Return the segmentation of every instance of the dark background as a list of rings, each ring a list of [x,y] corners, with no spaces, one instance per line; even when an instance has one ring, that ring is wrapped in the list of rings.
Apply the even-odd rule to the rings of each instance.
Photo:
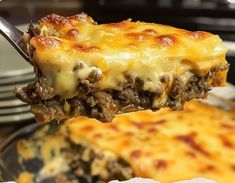
[[[223,40],[233,42],[235,43],[235,4],[230,3],[226,0],[0,0],[0,15],[16,25],[19,24],[29,23],[31,20],[35,22],[41,17],[51,13],[57,13],[66,16],[75,14],[84,11],[87,13],[100,23],[120,21],[124,19],[131,18],[134,20],[139,20],[167,24],[182,28],[185,28],[191,30],[205,30],[220,35]],[[233,76],[235,72],[235,52],[229,51],[226,59],[230,62],[229,81],[235,84],[235,79]],[[231,47],[235,50],[235,46]]]

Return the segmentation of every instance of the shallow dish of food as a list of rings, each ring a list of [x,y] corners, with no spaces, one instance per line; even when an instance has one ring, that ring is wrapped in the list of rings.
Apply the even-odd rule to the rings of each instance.
[[[59,125],[55,123],[46,124],[41,126],[34,124],[23,129],[18,132],[11,137],[1,146],[1,168],[3,180],[17,180],[18,183],[25,183],[38,182],[42,183],[51,182],[49,183],[68,182],[75,183],[79,182],[90,183],[97,182],[102,183],[117,180],[123,181],[135,177],[144,177],[153,179],[163,183],[167,183],[190,179],[197,177],[203,177],[220,182],[232,183],[235,178],[235,164],[234,160],[235,152],[235,117],[233,109],[229,106],[231,102],[222,101],[218,98],[224,104],[220,106],[227,106],[227,110],[223,109],[197,101],[193,101],[186,103],[184,111],[172,111],[168,109],[162,109],[156,112],[144,111],[118,115],[112,123],[102,123],[96,120],[83,117],[73,118]]]

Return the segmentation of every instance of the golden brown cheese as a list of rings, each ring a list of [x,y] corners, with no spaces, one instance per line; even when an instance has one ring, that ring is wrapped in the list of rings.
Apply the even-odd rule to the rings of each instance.
[[[120,115],[115,118],[112,123],[106,124],[100,122],[93,119],[89,119],[85,117],[79,117],[68,120],[66,124],[70,133],[70,137],[74,143],[78,143],[88,144],[93,147],[103,151],[111,152],[124,159],[131,165],[137,177],[145,177],[152,178],[160,182],[165,183],[198,177],[202,177],[214,179],[221,183],[233,183],[235,179],[235,121],[234,114],[224,111],[215,107],[204,104],[196,101],[186,103],[184,111],[172,111],[168,109],[162,109],[156,112],[145,111]]]
[[[26,172],[22,172],[18,178],[17,181],[17,183],[32,183],[32,182],[34,175],[32,173],[25,171]]]
[[[161,76],[166,75],[172,76],[176,73],[186,83],[192,72],[202,76],[209,72],[214,66],[226,64],[225,56],[226,50],[219,36],[204,32],[199,31],[193,32],[164,25],[141,22],[133,22],[129,20],[116,23],[97,25],[92,18],[83,13],[72,17],[64,17],[56,15],[51,15],[44,18],[39,22],[40,35],[36,36],[31,39],[30,44],[36,49],[33,58],[35,62],[45,76],[49,79],[49,84],[55,88],[55,93],[66,98],[76,95],[76,88],[78,79],[83,79],[88,77],[89,73],[93,70],[100,72],[103,76],[99,83],[100,88],[121,90],[125,81],[125,75],[131,74],[144,81],[144,90],[152,92],[156,92]],[[215,85],[220,85],[225,82],[226,76],[226,72],[218,73],[222,79],[219,84],[215,81]],[[73,68],[82,63],[85,67],[74,73]]]

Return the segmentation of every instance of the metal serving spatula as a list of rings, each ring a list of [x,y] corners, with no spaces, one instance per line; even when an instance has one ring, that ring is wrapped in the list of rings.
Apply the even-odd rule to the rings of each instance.
[[[0,17],[0,32],[11,44],[20,54],[24,59],[30,63],[30,61],[29,57],[25,51],[24,50],[25,45],[23,44],[22,39],[24,33],[18,29],[10,23],[4,19],[5,18]]]

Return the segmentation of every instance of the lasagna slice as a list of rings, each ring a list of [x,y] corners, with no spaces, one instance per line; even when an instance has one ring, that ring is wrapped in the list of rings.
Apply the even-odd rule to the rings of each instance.
[[[88,183],[106,183],[112,180],[126,180],[135,177],[141,177],[154,179],[162,183],[172,183],[187,179],[191,179],[197,177],[202,177],[215,180],[219,183],[234,183],[235,177],[235,117],[234,112],[225,111],[216,107],[210,106],[197,101],[192,101],[185,104],[185,111],[173,111],[169,109],[162,109],[157,112],[143,111],[125,114],[117,115],[114,119],[112,123],[100,123],[99,121],[85,117],[74,118],[66,121],[59,126],[61,130],[56,131],[52,123],[45,125],[46,129],[38,131],[34,136],[27,139],[21,139],[17,145],[17,151],[21,160],[24,164],[25,170],[35,173],[33,182],[51,178],[48,182],[53,183],[73,183],[77,182]],[[42,165],[35,171],[31,167],[37,163],[39,158],[43,161],[37,164]],[[19,183],[26,183],[26,181],[16,181]],[[23,174],[21,179],[25,180]]]
[[[83,115],[94,118],[104,122],[111,121],[115,114],[146,109],[156,110],[162,107],[169,107],[175,110],[182,109],[184,102],[196,98],[204,98],[212,86],[222,86],[225,82],[228,65],[225,59],[226,49],[217,35],[199,31],[193,32],[164,25],[128,20],[116,23],[104,24],[98,24],[90,17],[83,13],[69,17],[65,17],[53,14],[42,18],[37,28],[31,27],[25,37],[30,55],[37,74],[36,81],[25,87],[15,89],[15,95],[23,101],[30,104],[32,113],[34,113],[37,120],[43,122],[54,119],[59,120],[73,116]]]

